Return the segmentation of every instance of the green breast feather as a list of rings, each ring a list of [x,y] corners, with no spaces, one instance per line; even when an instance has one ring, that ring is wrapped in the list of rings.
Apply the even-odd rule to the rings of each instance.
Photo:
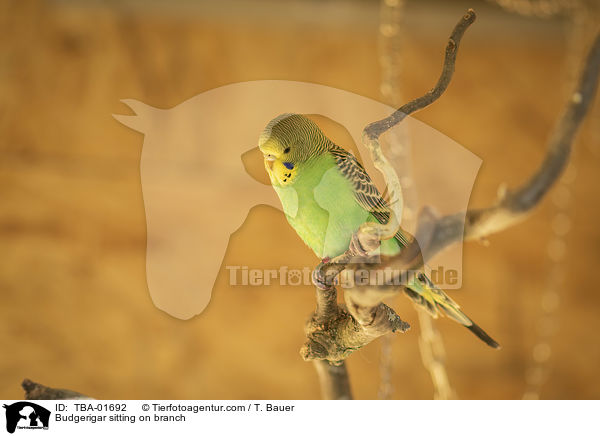
[[[333,154],[324,153],[304,163],[298,169],[298,174],[293,184],[285,187],[274,187],[283,205],[284,211],[289,222],[304,242],[321,258],[338,256],[347,250],[352,236],[364,222],[377,220],[357,199],[355,189],[350,179],[344,175]],[[396,239],[382,243],[381,254],[392,255],[399,253],[400,245]]]

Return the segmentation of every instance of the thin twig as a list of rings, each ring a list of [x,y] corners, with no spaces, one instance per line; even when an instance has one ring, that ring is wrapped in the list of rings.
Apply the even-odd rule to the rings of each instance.
[[[402,106],[388,117],[370,124],[363,131],[368,140],[377,140],[384,133],[399,123],[407,116],[426,107],[438,99],[447,88],[452,78],[455,68],[456,56],[460,42],[466,30],[476,20],[476,15],[473,9],[469,9],[455,27],[449,38],[445,53],[445,57],[442,72],[438,81],[434,88],[424,95],[409,102]]]

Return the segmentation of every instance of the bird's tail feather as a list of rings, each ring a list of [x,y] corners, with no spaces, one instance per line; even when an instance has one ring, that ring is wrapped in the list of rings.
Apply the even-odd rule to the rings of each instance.
[[[496,349],[500,349],[501,347],[499,343],[498,343],[492,338],[476,323],[472,322],[471,326],[465,326],[480,339],[483,341],[489,346]]]
[[[459,305],[456,303],[423,274],[419,272],[404,290],[406,295],[410,298],[420,307],[427,311],[432,317],[437,318],[440,313],[449,317],[467,328],[481,340],[491,347],[497,349],[501,346],[485,332],[480,326],[475,323],[461,310]]]

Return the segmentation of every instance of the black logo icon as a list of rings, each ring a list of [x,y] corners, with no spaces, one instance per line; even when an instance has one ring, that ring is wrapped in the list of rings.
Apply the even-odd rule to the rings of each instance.
[[[2,405],[6,410],[6,428],[9,433],[14,433],[16,428],[23,429],[48,429],[51,412],[43,407],[33,403],[25,401],[21,401],[8,405]]]

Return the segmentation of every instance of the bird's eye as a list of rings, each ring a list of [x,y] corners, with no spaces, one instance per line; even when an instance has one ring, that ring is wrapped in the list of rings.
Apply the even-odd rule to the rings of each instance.
[[[285,155],[286,154],[290,152],[290,147],[287,147],[284,151]]]

